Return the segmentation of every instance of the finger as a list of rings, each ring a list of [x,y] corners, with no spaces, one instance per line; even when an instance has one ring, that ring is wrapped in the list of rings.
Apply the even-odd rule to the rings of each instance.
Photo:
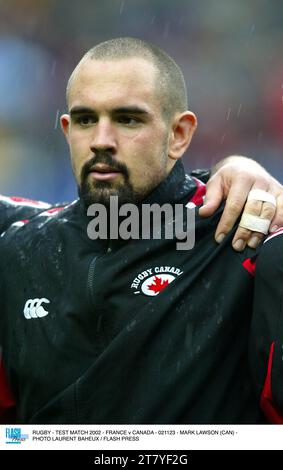
[[[234,236],[232,243],[234,249],[238,251],[242,251],[247,244],[251,248],[256,248],[264,236],[264,234],[260,232],[253,231],[239,226]],[[243,215],[253,215],[261,218],[267,220],[271,221],[273,218],[276,211],[276,207],[272,203],[268,202],[251,199],[246,203],[244,208]],[[271,194],[272,194],[272,190],[266,187],[264,190]],[[267,185],[262,184],[260,189]]]
[[[251,243],[255,245],[255,248],[261,239],[261,235],[259,232],[255,233],[248,229],[238,226],[236,232],[232,241],[233,248],[237,251],[242,251],[245,247],[248,241],[251,240]],[[255,200],[251,200],[246,202],[243,213],[258,216],[260,216],[263,203],[260,201]],[[254,234],[254,236],[251,235]]]
[[[262,207],[262,201],[251,200],[246,203],[246,200],[251,189],[261,189],[265,191],[269,191],[269,184],[265,178],[258,177],[252,186],[250,180],[251,179],[243,178],[232,185],[231,189],[228,195],[226,205],[216,231],[215,237],[219,244],[223,240],[225,236],[232,228],[239,217],[244,207],[244,213],[248,214],[250,209],[253,215],[259,215]],[[234,247],[237,251],[241,251],[245,248],[247,241],[252,235],[251,231],[242,228],[242,230],[237,230],[236,234],[233,239]],[[253,240],[253,244],[255,244],[255,240]]]
[[[215,238],[219,244],[227,234],[233,227],[236,221],[239,217],[246,201],[247,196],[251,188],[251,184],[246,180],[242,181],[239,180],[232,185],[229,193],[227,199],[223,213],[216,229]]]
[[[272,204],[268,202],[263,202],[261,211],[260,216],[263,219],[267,219],[271,222],[273,218],[276,211],[276,207]],[[257,232],[252,232],[252,234],[251,235],[247,241],[247,245],[251,248],[257,248],[257,247],[261,241],[265,236],[265,234]]]
[[[199,210],[199,215],[203,217],[207,217],[212,215],[216,211],[220,205],[224,197],[225,196],[221,178],[216,176],[210,179],[206,186],[206,191],[205,202]]]
[[[283,226],[283,192],[282,192],[277,196],[276,200],[277,206],[276,211],[274,217],[271,222],[270,228],[270,232],[274,232],[275,231],[279,228]]]
[[[238,251],[242,251],[247,244],[251,248],[256,248],[265,235],[263,233],[250,230],[244,228],[239,226],[235,234],[232,242],[233,248]],[[276,209],[274,205],[268,202],[264,202],[260,201],[251,200],[246,203],[244,214],[255,215],[263,219],[266,219],[270,221],[273,219]]]

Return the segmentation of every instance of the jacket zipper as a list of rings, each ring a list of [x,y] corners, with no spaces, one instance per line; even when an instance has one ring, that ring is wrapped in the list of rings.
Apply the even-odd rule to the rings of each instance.
[[[87,290],[93,302],[93,291],[92,286],[93,288],[94,274],[96,261],[98,257],[99,256],[95,256],[92,260],[90,264],[88,272],[87,285]]]
[[[90,265],[89,266],[87,280],[87,291],[90,296],[91,300],[94,301],[93,290],[93,285],[95,274],[95,268],[97,259],[105,255],[108,251],[107,249],[107,252],[100,255],[95,256],[91,261]]]

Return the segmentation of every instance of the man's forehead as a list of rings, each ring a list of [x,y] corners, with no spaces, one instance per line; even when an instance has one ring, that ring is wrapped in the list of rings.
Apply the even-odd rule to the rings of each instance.
[[[153,64],[142,58],[133,57],[129,58],[112,60],[102,60],[88,59],[80,63],[74,75],[73,84],[79,82],[79,84],[83,83],[104,84],[114,81],[118,84],[127,84],[132,82],[147,86],[153,86],[156,74],[156,70],[153,65]]]
[[[122,97],[125,93],[132,96],[143,97],[149,100],[155,93],[155,77],[156,71],[153,65],[148,61],[142,58],[138,58],[134,57],[120,60],[98,60],[88,59],[80,64],[73,78],[70,89],[69,97],[73,99],[91,97],[98,99],[104,98],[106,94],[108,98]]]

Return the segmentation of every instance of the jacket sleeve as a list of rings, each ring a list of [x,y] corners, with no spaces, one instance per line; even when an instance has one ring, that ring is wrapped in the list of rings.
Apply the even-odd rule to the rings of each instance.
[[[202,181],[202,182],[206,184],[208,181],[210,177],[211,171],[210,169],[197,169],[190,172],[190,176],[197,178]]]
[[[3,362],[1,358],[1,350],[0,353],[0,424],[16,423],[16,403],[13,397],[8,384],[4,368]]]
[[[26,220],[45,210],[50,208],[50,205],[42,202],[16,197],[8,197],[0,195],[0,235],[4,232],[14,223]],[[5,372],[1,356],[1,343],[0,346],[0,424],[9,423],[14,423],[16,420],[16,407],[14,399],[10,391]],[[0,283],[0,309],[1,307],[1,281]],[[0,338],[1,336],[1,323],[0,325]]]
[[[266,239],[261,249],[257,259],[255,274],[254,309],[251,330],[250,355],[250,363],[257,394],[261,407],[269,422],[279,424],[283,424],[283,231],[281,228],[277,233],[272,235]]]
[[[50,205],[39,201],[35,201],[28,199],[16,197],[8,197],[0,195],[0,234],[4,232],[9,226],[15,222],[21,221],[29,218],[44,210],[45,209],[49,209]]]

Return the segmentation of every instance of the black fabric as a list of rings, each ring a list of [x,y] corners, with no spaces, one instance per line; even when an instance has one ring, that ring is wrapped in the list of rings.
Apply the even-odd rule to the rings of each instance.
[[[267,373],[269,356],[272,344],[274,342],[274,348],[271,375],[271,391],[273,404],[279,413],[283,408],[283,328],[283,233],[271,238],[264,243],[257,258],[255,287],[254,298],[254,311],[252,325],[251,344],[250,348],[251,366],[257,390],[258,398],[259,399],[263,389]]]
[[[196,170],[191,171],[190,175],[199,179],[204,183],[207,183],[210,177],[211,173],[211,171],[207,169],[208,170],[198,169]]]
[[[222,209],[209,219],[201,219],[196,213],[196,243],[192,250],[176,251],[176,240],[135,240],[111,242],[88,239],[86,230],[89,220],[78,201],[57,213],[34,215],[26,225],[10,227],[0,239],[1,279],[1,327],[4,363],[18,406],[19,420],[24,423],[103,423],[107,424],[164,423],[254,423],[263,422],[254,393],[248,362],[248,345],[252,309],[253,279],[241,264],[251,252],[237,253],[231,247],[232,232],[220,246],[214,240],[214,234]],[[147,202],[183,203],[185,218],[187,213],[184,205],[195,195],[196,185],[193,179],[185,175],[182,165],[178,164],[163,183],[147,198]],[[43,306],[49,313],[41,318],[25,318],[23,311],[26,300],[46,298],[51,302]],[[162,271],[176,278],[154,297],[143,293],[144,283],[153,276],[158,282],[164,282]]]
[[[26,200],[26,202],[20,198],[16,198],[20,201],[16,201],[12,198],[4,197],[0,196],[0,233],[2,233],[10,226],[14,223],[20,221],[28,219],[41,212],[51,207],[50,205],[42,203],[43,204],[39,204],[35,201],[30,201]]]

